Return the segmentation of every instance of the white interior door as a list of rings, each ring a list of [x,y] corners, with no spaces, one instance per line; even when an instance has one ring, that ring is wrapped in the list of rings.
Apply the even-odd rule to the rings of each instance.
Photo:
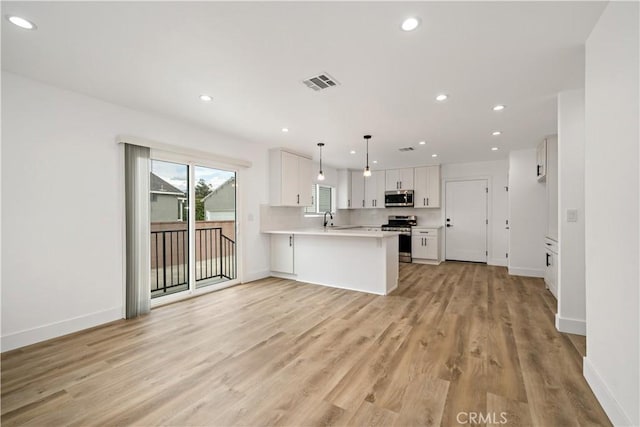
[[[465,181],[446,181],[445,226],[446,259],[451,260],[481,262],[487,262],[487,180],[469,180]]]

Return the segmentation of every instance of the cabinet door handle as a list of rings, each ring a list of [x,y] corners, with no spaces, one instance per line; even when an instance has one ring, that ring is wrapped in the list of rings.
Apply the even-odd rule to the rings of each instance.
[[[429,199],[427,196],[426,200],[426,204],[428,207],[429,203]]]
[[[351,205],[351,201],[352,200],[348,199],[348,206],[350,209]]]
[[[400,181],[399,184],[399,189],[402,189],[402,181]]]
[[[551,265],[549,260],[550,256],[550,254],[548,253],[546,253],[546,266],[549,267]]]
[[[426,198],[423,198],[423,206],[426,206]]]
[[[362,200],[362,206],[364,209],[365,205],[365,200]]]
[[[301,203],[300,202],[300,196],[298,193],[297,198],[297,204]]]
[[[292,241],[293,237],[291,234],[289,237],[289,246],[292,247]]]
[[[541,165],[536,165],[536,176],[540,176],[541,174]]]

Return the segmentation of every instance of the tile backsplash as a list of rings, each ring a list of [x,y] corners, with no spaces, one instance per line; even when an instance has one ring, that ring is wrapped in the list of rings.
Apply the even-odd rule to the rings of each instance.
[[[323,226],[323,219],[321,216],[309,217],[304,217],[304,208],[292,207],[277,207],[266,205],[260,205],[260,218],[261,230],[270,230],[290,228],[296,228],[319,227]],[[346,210],[339,210],[334,214],[333,225],[346,225],[350,224],[350,212]]]
[[[438,226],[443,224],[441,209],[427,209],[403,208],[399,207],[397,208],[373,209],[357,209],[345,211],[349,213],[350,217],[350,223],[356,225],[381,225],[388,222],[388,217],[392,215],[413,215],[417,216],[417,220],[418,226]],[[344,212],[340,210],[339,212]]]
[[[387,208],[384,209],[368,209],[338,210],[334,215],[333,224],[338,225],[364,225],[379,226],[387,223],[389,215],[417,215],[418,226],[438,226],[443,224],[442,209]],[[260,216],[261,230],[269,230],[291,228],[322,227],[323,217],[304,217],[303,208],[291,207],[275,207],[264,204],[260,209]]]

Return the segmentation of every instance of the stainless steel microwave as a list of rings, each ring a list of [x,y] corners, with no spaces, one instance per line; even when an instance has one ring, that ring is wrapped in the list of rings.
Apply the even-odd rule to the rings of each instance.
[[[398,190],[396,191],[385,191],[385,207],[414,207],[414,190]]]

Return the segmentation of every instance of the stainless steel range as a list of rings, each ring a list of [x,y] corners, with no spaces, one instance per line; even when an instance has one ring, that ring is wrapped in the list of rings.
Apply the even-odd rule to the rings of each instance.
[[[388,223],[381,226],[382,231],[395,231],[400,232],[399,239],[399,262],[412,263],[411,244],[411,227],[417,225],[417,219],[415,215],[403,216],[397,216],[393,215],[388,217]]]

